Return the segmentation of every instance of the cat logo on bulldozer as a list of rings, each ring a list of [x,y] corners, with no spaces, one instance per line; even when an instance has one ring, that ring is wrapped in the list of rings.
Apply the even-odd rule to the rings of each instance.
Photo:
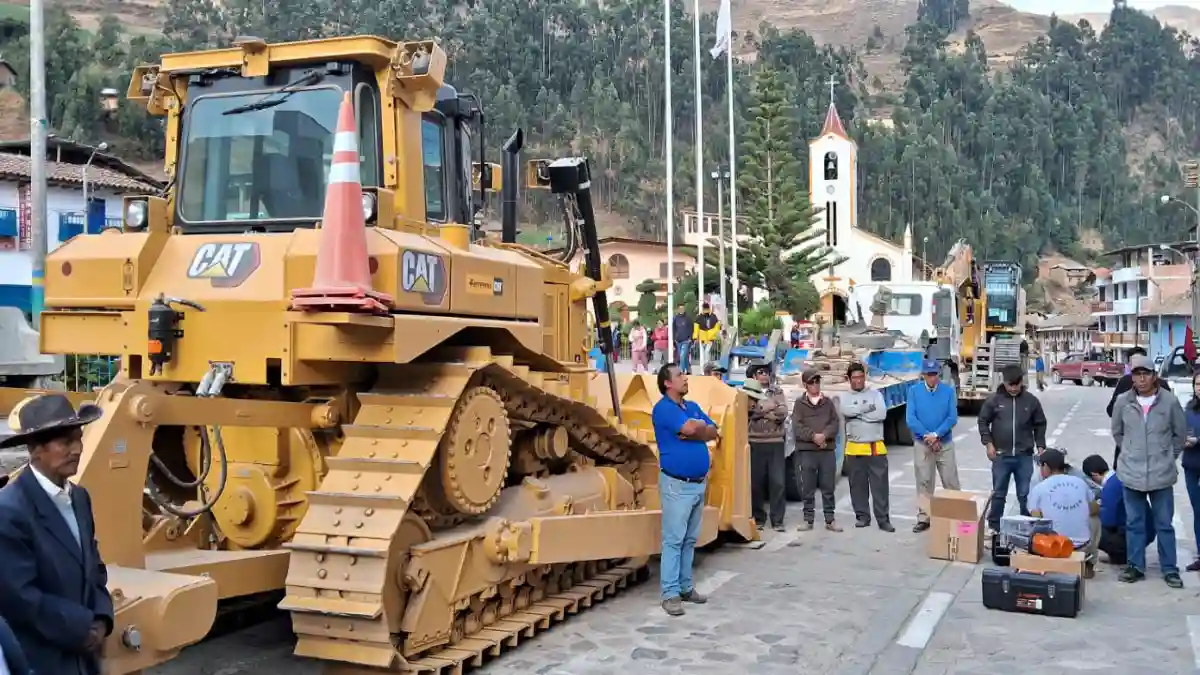
[[[209,279],[213,287],[228,288],[240,286],[259,267],[261,259],[258,243],[250,242],[234,242],[230,243],[205,243],[198,248],[189,267],[187,277],[194,279]]]
[[[446,277],[445,262],[441,256],[412,250],[403,250],[401,257],[401,287],[406,292],[420,295],[424,304],[430,306],[440,305],[443,301],[446,289]]]

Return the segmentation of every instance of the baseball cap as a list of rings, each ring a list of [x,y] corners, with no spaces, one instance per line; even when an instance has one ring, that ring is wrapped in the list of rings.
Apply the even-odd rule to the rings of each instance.
[[[813,368],[807,368],[802,372],[801,379],[803,383],[807,384],[820,380],[821,376],[820,372]]]
[[[1154,371],[1153,364],[1149,357],[1143,354],[1133,355],[1129,362],[1131,373],[1139,370]]]
[[[1070,467],[1066,460],[1065,453],[1057,449],[1052,448],[1048,448],[1040,454],[1040,463],[1054,471],[1067,471]]]
[[[928,359],[922,362],[922,374],[941,374],[941,368],[937,361],[932,359]]]

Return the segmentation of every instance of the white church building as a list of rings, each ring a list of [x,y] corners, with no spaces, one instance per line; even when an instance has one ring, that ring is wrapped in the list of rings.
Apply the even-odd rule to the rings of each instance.
[[[845,261],[810,277],[821,296],[821,311],[839,322],[845,320],[846,303],[851,285],[872,282],[911,282],[914,278],[914,270],[920,270],[920,261],[914,256],[911,226],[906,227],[902,246],[859,228],[857,144],[848,136],[832,99],[821,134],[809,142],[809,176],[810,200],[814,209],[820,209],[817,226],[824,234],[824,243],[835,251],[831,257]]]

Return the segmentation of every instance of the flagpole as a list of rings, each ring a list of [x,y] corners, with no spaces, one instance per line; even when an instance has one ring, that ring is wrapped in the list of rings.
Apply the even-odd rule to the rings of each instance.
[[[735,335],[739,324],[739,312],[738,299],[740,295],[738,267],[737,207],[735,134],[732,40],[732,20],[730,7],[730,15],[728,25],[728,43],[725,50],[726,56],[728,111],[729,200],[731,227],[732,255],[732,268],[731,293],[733,297],[733,311],[732,324]]]
[[[665,57],[664,62],[665,108],[665,154],[667,257],[667,310],[668,346],[672,351],[672,357],[669,362],[677,362],[678,356],[673,334],[674,288],[674,279],[675,273],[673,247],[674,243],[673,202],[673,117],[671,83],[672,68],[671,45],[671,0],[664,0]]]
[[[694,50],[695,72],[695,175],[699,240],[698,253],[698,302],[702,306],[705,301],[705,246],[708,233],[704,210],[703,188],[704,182],[703,159],[703,122],[702,99],[702,80],[700,26],[701,17],[699,0],[694,0]],[[706,361],[707,355],[702,347],[702,361]]]

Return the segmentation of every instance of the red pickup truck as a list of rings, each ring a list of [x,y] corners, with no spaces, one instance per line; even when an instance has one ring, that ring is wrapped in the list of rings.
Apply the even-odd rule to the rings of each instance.
[[[1124,374],[1125,366],[1121,364],[1096,360],[1089,360],[1086,354],[1070,354],[1061,363],[1054,364],[1051,368],[1051,375],[1053,383],[1060,383],[1065,380],[1072,380],[1076,385],[1089,386],[1094,382],[1098,382],[1105,386],[1114,385]]]

